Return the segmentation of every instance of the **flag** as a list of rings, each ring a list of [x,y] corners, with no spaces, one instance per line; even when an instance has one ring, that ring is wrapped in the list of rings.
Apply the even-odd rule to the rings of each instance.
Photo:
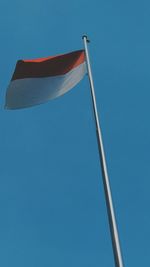
[[[85,55],[84,50],[79,50],[66,54],[31,60],[21,60],[17,61],[16,67],[10,83],[7,90],[6,95],[5,109],[16,109],[29,107],[43,103],[51,99],[53,99],[64,94],[76,85],[84,76],[86,72]]]

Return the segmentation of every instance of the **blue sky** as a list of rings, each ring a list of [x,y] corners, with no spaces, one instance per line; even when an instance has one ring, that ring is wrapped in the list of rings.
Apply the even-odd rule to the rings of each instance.
[[[16,1],[0,0],[0,32],[1,38],[0,61],[0,119],[1,123],[0,140],[0,265],[4,267],[39,267],[43,266],[64,267],[83,267],[114,266],[100,169],[88,81],[87,77],[75,88],[64,96],[40,106],[18,111],[7,111],[3,109],[6,90],[17,60],[48,56],[83,48],[82,34],[86,32],[91,40],[89,48],[97,98],[97,103],[100,116],[108,167],[115,206],[125,266],[132,267],[150,266],[149,250],[150,242],[150,213],[149,209],[150,197],[150,156],[150,128],[149,119],[150,107],[149,103],[150,95],[150,55],[149,51],[150,43],[149,29],[150,19],[150,1],[114,1],[110,0],[94,1],[79,0],[73,1],[56,1],[36,0]]]

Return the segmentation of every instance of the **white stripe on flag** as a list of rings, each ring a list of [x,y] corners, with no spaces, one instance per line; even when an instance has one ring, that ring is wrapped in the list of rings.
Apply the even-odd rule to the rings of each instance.
[[[82,79],[86,72],[86,66],[85,62],[84,62],[66,74],[65,75],[61,75],[41,78],[31,78],[19,79],[11,81],[7,91],[5,108],[8,109],[15,109],[24,108],[43,103],[49,100],[57,97],[62,95],[67,92],[72,88]]]

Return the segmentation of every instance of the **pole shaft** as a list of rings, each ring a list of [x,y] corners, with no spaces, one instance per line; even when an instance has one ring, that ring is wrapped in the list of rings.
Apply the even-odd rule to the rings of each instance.
[[[108,175],[106,162],[104,150],[100,125],[97,108],[96,99],[92,74],[88,50],[88,45],[87,47],[88,40],[87,36],[83,36],[85,51],[87,67],[88,74],[89,78],[93,108],[95,121],[96,125],[96,129],[98,145],[99,151],[100,161],[102,172],[103,182],[105,195],[107,210],[109,222],[113,251],[114,255],[115,265],[117,267],[123,267],[123,262],[122,258],[120,245],[119,238],[116,221],[111,192],[110,184]]]

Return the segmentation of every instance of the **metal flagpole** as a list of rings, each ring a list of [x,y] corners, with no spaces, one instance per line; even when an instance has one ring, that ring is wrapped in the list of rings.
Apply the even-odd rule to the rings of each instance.
[[[107,210],[110,228],[112,242],[115,264],[116,267],[123,267],[123,263],[120,245],[119,238],[116,221],[115,215],[112,198],[110,184],[108,175],[106,162],[103,144],[102,137],[99,120],[97,108],[95,92],[90,63],[88,49],[87,43],[90,42],[85,34],[82,38],[83,38],[85,49],[87,68],[89,78],[91,93],[93,107],[94,115],[96,126],[97,139],[99,151],[100,161],[102,172],[103,182],[105,195],[106,201]]]

